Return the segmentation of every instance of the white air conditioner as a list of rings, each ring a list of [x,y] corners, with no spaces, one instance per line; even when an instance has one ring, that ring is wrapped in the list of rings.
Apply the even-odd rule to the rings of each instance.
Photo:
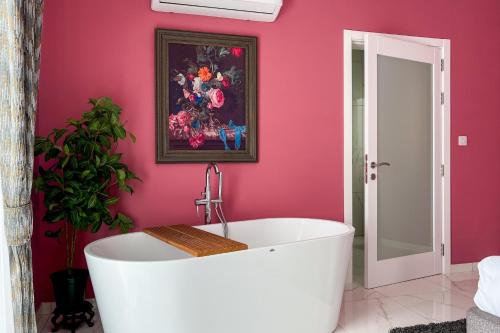
[[[154,11],[178,13],[211,16],[256,21],[271,22],[275,21],[282,6],[282,0],[152,0],[151,6]]]

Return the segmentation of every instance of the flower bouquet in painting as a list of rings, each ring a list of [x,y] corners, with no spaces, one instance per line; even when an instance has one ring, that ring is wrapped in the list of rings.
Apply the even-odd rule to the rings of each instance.
[[[211,150],[244,150],[247,134],[245,114],[245,53],[243,48],[202,45],[178,44],[171,44],[169,49],[170,69],[168,131],[170,149]]]
[[[257,41],[256,37],[160,29],[156,29],[155,43],[156,93],[156,163],[196,162],[256,162],[258,154],[257,149]]]

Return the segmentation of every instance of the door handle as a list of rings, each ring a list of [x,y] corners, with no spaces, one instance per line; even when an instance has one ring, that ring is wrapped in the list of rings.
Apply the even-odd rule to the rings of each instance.
[[[386,162],[381,162],[377,163],[375,162],[371,162],[370,166],[373,170],[374,169],[378,167],[385,166],[390,166],[390,163]]]

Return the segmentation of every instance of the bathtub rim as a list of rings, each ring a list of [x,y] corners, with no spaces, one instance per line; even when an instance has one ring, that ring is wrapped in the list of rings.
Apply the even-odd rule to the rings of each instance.
[[[110,236],[96,240],[88,244],[84,248],[84,255],[87,262],[87,256],[90,256],[94,259],[112,262],[116,262],[132,264],[163,263],[171,263],[189,260],[200,260],[205,259],[208,257],[232,255],[238,254],[238,252],[244,252],[246,253],[255,251],[270,250],[279,247],[286,247],[298,244],[299,243],[307,243],[332,239],[353,235],[355,231],[354,227],[343,222],[325,219],[288,217],[281,217],[279,218],[262,218],[229,222],[228,224],[249,222],[263,220],[310,220],[320,222],[341,224],[346,227],[346,231],[338,234],[318,237],[302,240],[284,242],[266,246],[250,248],[246,250],[235,251],[208,256],[198,257],[194,256],[190,256],[182,258],[150,260],[132,260],[111,258],[97,254],[91,250],[91,246],[109,239],[125,236],[138,233],[142,233],[150,237],[154,238],[154,237],[143,232],[142,230],[130,233]],[[205,226],[204,224],[192,226],[194,227]],[[166,243],[165,244],[166,246],[175,247]]]

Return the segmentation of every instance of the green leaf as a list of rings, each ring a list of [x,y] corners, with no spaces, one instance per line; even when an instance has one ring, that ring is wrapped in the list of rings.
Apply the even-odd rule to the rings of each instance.
[[[43,177],[46,173],[45,169],[41,168],[43,167],[41,166],[38,167],[38,172],[41,177]]]
[[[48,222],[58,222],[64,219],[65,218],[65,214],[64,211],[57,211],[51,212],[53,211],[49,211],[44,215],[43,220],[44,220]]]
[[[97,197],[94,193],[90,198],[88,202],[88,203],[87,207],[90,208],[94,207],[96,205],[97,199]]]
[[[61,129],[54,129],[53,131],[55,139],[55,141],[59,140],[67,131],[67,129],[65,128]]]
[[[122,156],[122,154],[118,153],[120,154],[114,154],[110,157],[109,162],[111,164],[115,164],[113,163],[119,162]]]
[[[118,124],[119,124],[119,119],[117,114],[116,113],[112,113],[110,119],[110,123],[115,126]]]
[[[101,166],[106,165],[106,164],[108,161],[108,155],[106,154],[105,153],[102,157],[101,162]]]
[[[133,143],[135,144],[136,142],[136,137],[133,133],[129,132],[128,131],[128,135]]]
[[[99,220],[95,222],[94,222],[91,227],[91,232],[94,233],[98,232],[102,224],[102,222],[103,221]]]
[[[45,183],[45,182],[43,177],[36,177],[34,180],[33,184],[34,188],[38,191],[41,191]]]
[[[130,193],[132,194],[133,192],[133,188],[129,185],[122,185],[118,187],[120,188],[119,189],[125,192]]]
[[[102,107],[109,107],[113,105],[111,98],[107,97],[102,97],[98,100],[98,104]]]
[[[116,137],[118,137],[120,139],[124,139],[126,137],[126,133],[125,129],[121,126],[116,126],[118,127],[113,127],[113,131]]]
[[[111,146],[111,144],[109,140],[110,139],[103,135],[100,135],[98,138],[99,143],[107,149],[109,149]]]
[[[70,163],[72,168],[74,169],[78,169],[78,164],[79,166],[78,159],[72,155],[70,158]]]
[[[74,126],[79,126],[81,125],[81,121],[74,119],[69,119],[68,118],[67,123]]]
[[[48,139],[50,138],[40,137],[36,137],[35,139],[34,152],[35,156],[37,156],[43,153],[47,153],[47,152],[53,145],[53,143]]]
[[[69,162],[70,156],[68,156],[70,155],[66,156],[62,163],[61,167],[64,168],[67,164]]]
[[[122,169],[118,169],[117,172],[117,179],[122,182],[126,179],[126,172]]]
[[[84,170],[81,175],[81,178],[85,178],[90,174],[90,170]]]
[[[100,123],[98,121],[94,121],[90,123],[89,129],[94,132],[98,131],[100,127]]]
[[[71,210],[70,213],[70,220],[73,225],[78,226],[80,221],[80,217],[77,210]]]
[[[131,231],[129,230],[133,228],[133,223],[131,219],[127,216],[121,213],[118,213],[115,218],[115,220],[112,225],[112,229],[113,228],[117,226],[120,228],[120,232],[125,233]]]
[[[61,152],[60,148],[54,147],[55,148],[51,148],[46,152],[45,159],[47,162],[50,159],[56,158],[59,154]]]
[[[106,202],[104,202],[106,206],[110,206],[114,205],[119,201],[119,197],[113,197],[111,198],[110,198],[106,200],[104,201]]]
[[[128,180],[132,180],[133,179],[138,180],[142,182],[143,181],[132,172],[131,171],[127,171],[127,175],[126,179]]]

